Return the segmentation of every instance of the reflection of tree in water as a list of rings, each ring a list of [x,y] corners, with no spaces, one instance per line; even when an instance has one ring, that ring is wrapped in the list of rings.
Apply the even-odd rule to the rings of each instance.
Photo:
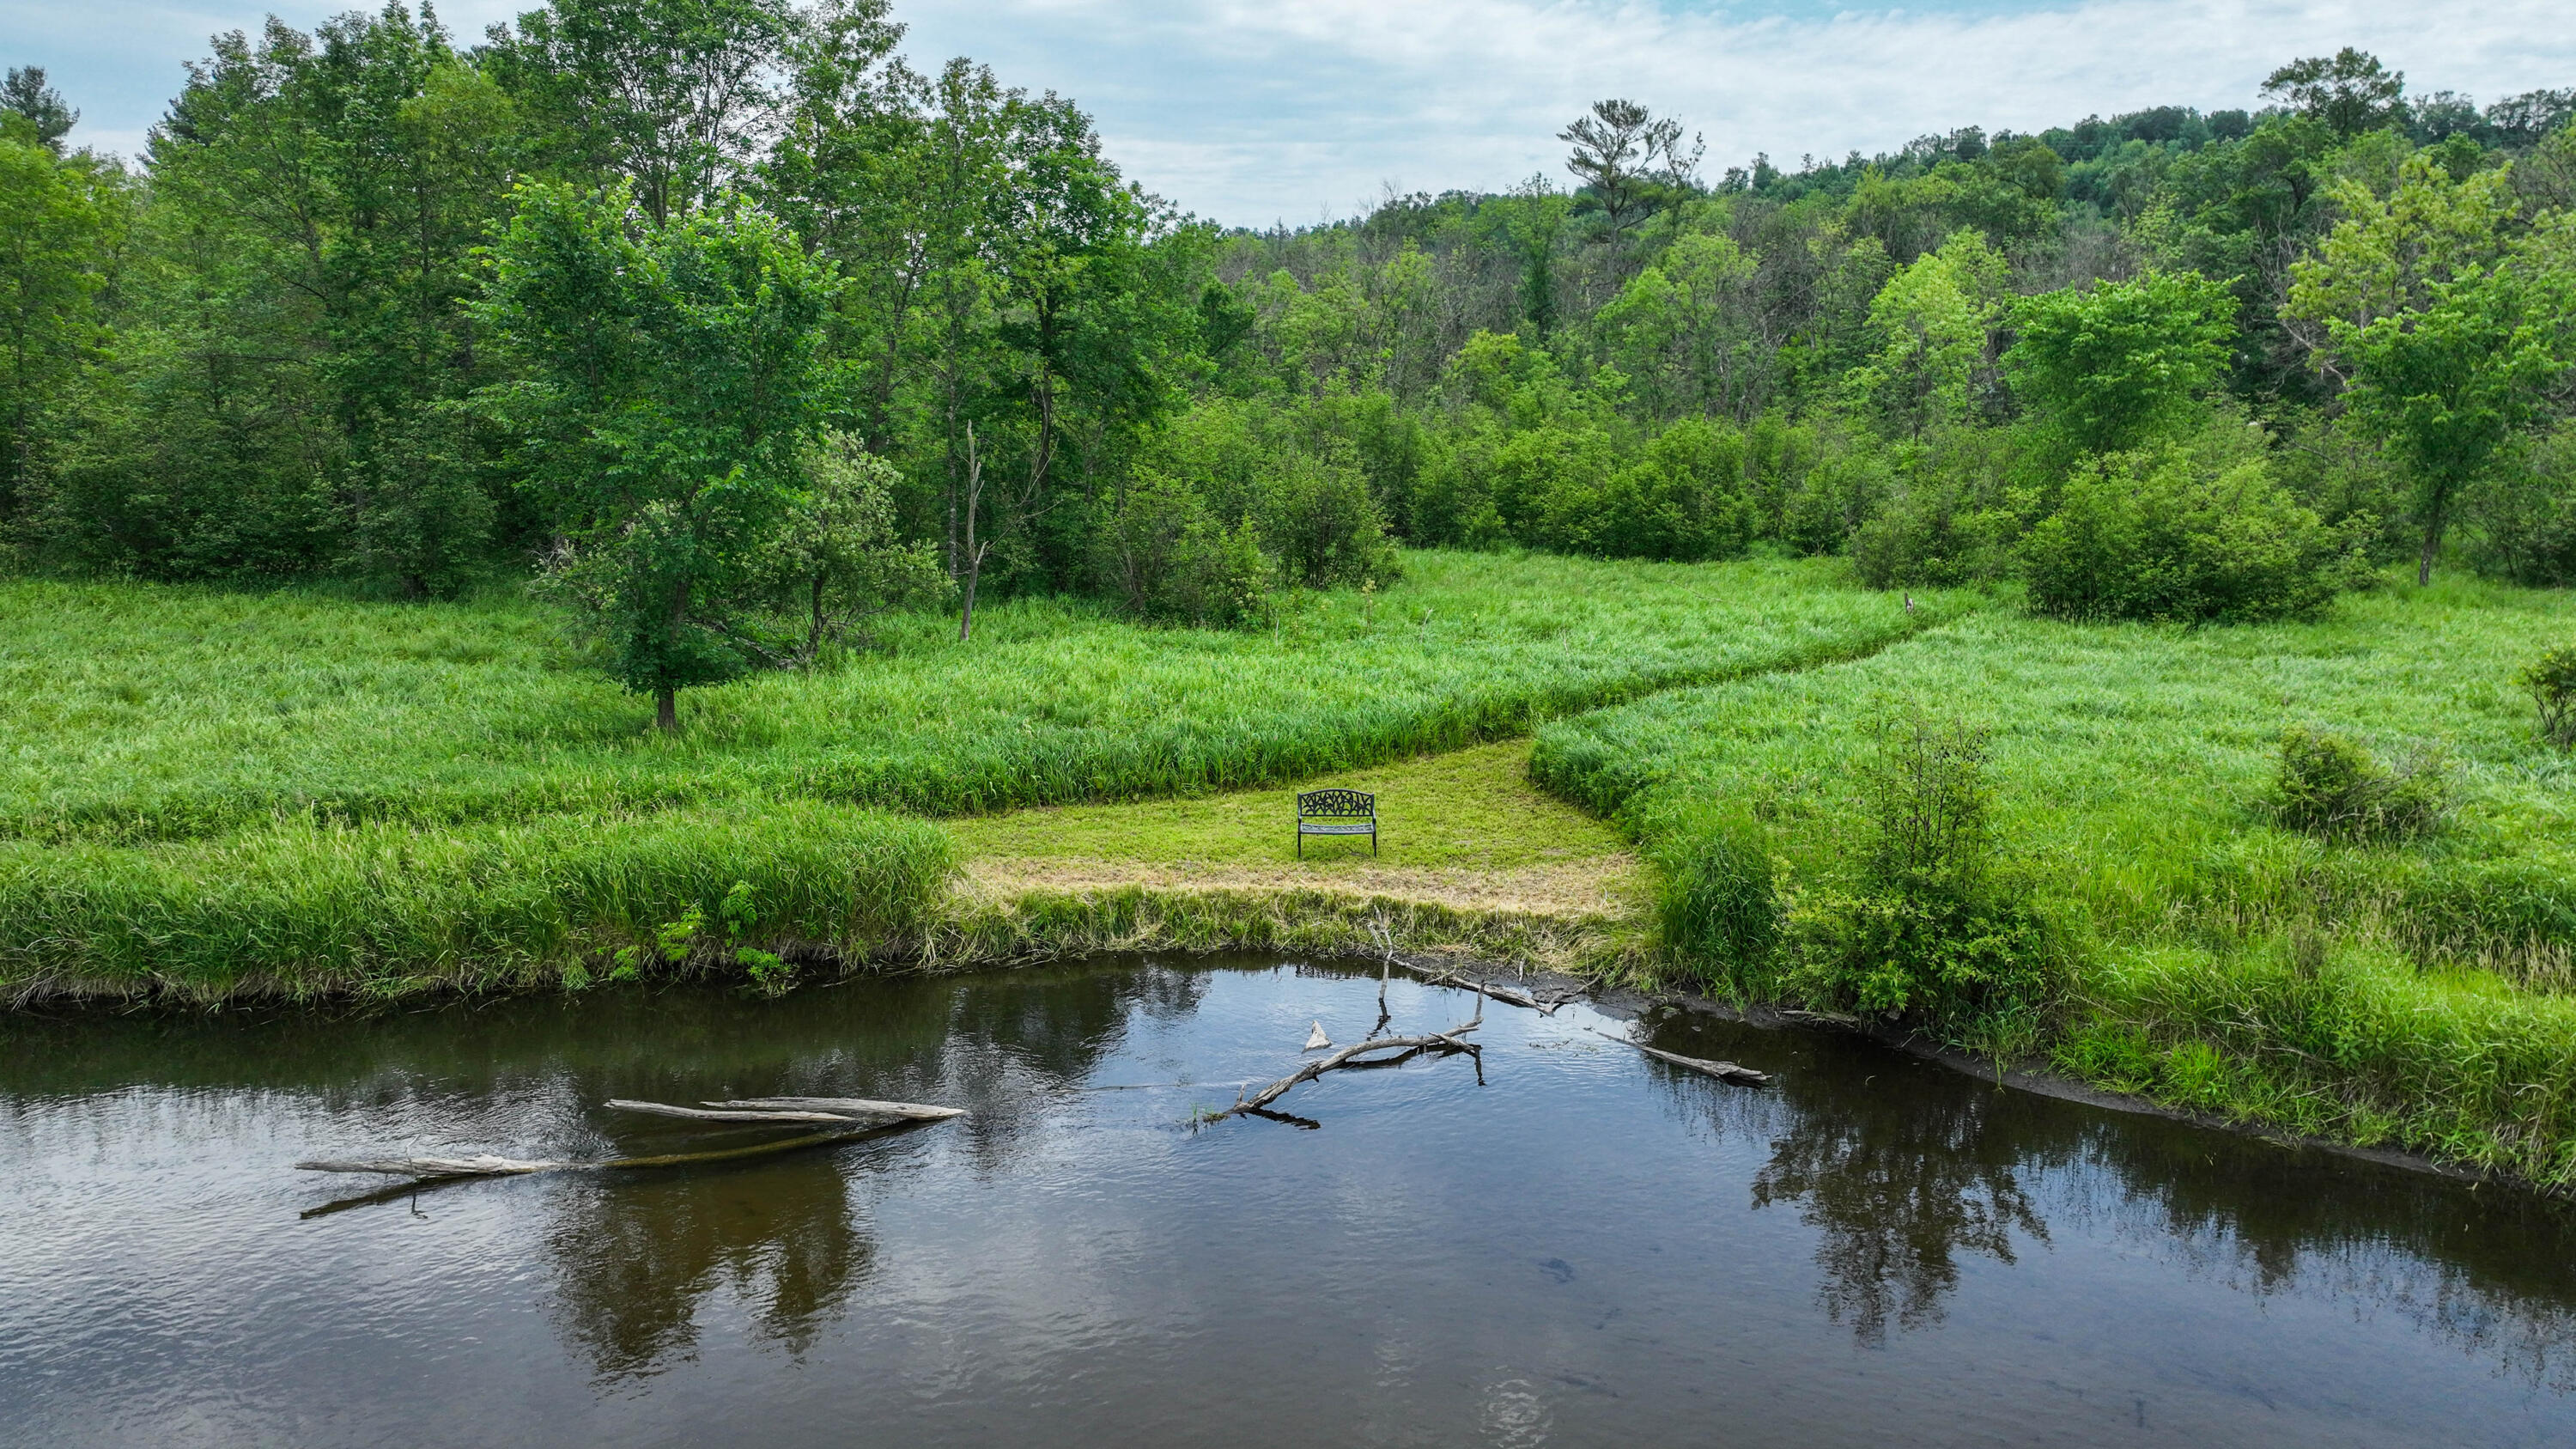
[[[918,983],[893,983],[873,997],[853,995],[779,1024],[798,1044],[791,1055],[747,1072],[719,1030],[699,1052],[676,1054],[653,1069],[579,1081],[565,1089],[569,1100],[592,1103],[616,1094],[685,1102],[729,1095],[858,1095],[974,1104],[973,1115],[895,1142],[803,1153],[740,1168],[685,1169],[564,1183],[549,1243],[557,1275],[556,1311],[564,1334],[603,1377],[644,1374],[695,1348],[699,1304],[727,1289],[744,1305],[759,1338],[800,1354],[845,1305],[870,1268],[875,1245],[854,1217],[851,1187],[859,1174],[902,1170],[931,1141],[950,1146],[986,1172],[1004,1164],[1040,1118],[1009,1079],[1032,1075],[1044,1084],[1079,1082],[1122,1041],[1132,1013],[1175,1019],[1194,1011],[1210,986],[1209,972],[1148,967],[1126,971],[1081,967],[961,979],[924,992]],[[610,1120],[621,1150],[675,1150],[670,1128]],[[774,1053],[781,1033],[769,1030],[757,1039]],[[716,1145],[699,1133],[692,1146]]]
[[[1832,1321],[1849,1324],[1865,1343],[1883,1342],[1890,1317],[1909,1330],[1941,1319],[1943,1298],[1958,1286],[1957,1253],[1976,1252],[2012,1264],[2014,1230],[2046,1243],[2046,1229],[2013,1171],[2018,1145],[2009,1133],[1989,1133],[1986,1106],[1980,1096],[1955,1092],[1855,1094],[1845,1090],[1828,1102],[1804,1103],[1753,1185],[1754,1206],[1801,1202],[1802,1220],[1823,1234],[1816,1256],[1828,1279],[1819,1291]]]
[[[697,1305],[712,1292],[729,1288],[754,1324],[756,1337],[801,1355],[869,1271],[876,1246],[852,1213],[844,1173],[871,1148],[805,1154],[756,1167],[563,1183],[548,1241],[558,1277],[555,1307],[560,1329],[603,1378],[644,1374],[695,1348]]]

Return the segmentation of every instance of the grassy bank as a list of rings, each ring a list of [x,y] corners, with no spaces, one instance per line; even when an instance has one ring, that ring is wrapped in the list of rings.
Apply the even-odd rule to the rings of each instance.
[[[855,954],[913,946],[947,907],[955,846],[935,824],[807,801],[624,817],[556,816],[422,832],[395,825],[278,824],[217,839],[143,846],[0,844],[0,996],[117,995],[208,1001],[251,996],[303,999],[577,983],[617,969],[620,950],[640,973],[715,966],[738,970],[737,948],[795,946]]]
[[[512,596],[456,605],[373,605],[302,593],[253,595],[131,585],[0,581],[0,722],[14,746],[0,761],[0,834],[38,840],[177,840],[258,826],[282,817],[446,823],[683,806],[723,799],[823,799],[946,816],[1043,803],[1135,799],[1288,780],[1526,733],[1537,721],[1670,688],[1863,654],[1973,601],[1934,597],[1909,616],[1895,598],[1841,586],[1830,563],[1634,564],[1545,557],[1410,553],[1404,579],[1380,596],[1322,595],[1275,634],[1146,628],[1079,602],[1010,600],[978,611],[976,639],[960,646],[951,619],[913,615],[884,625],[881,650],[813,674],[767,676],[686,695],[679,738],[654,737],[648,702],[622,694],[573,656],[542,613]]]
[[[1553,790],[1626,821],[1679,882],[1713,851],[1755,861],[1775,902],[1851,881],[1868,832],[1853,767],[1869,756],[1868,726],[1890,707],[1912,702],[1993,731],[1989,769],[2000,833],[2079,944],[2074,980],[2046,1041],[2058,1064],[2098,1082],[2249,1122],[2432,1152],[2562,1185],[2576,1184],[2576,1000],[2568,963],[2576,941],[2576,767],[2534,743],[2531,705],[2511,676],[2546,647],[2576,636],[2576,598],[2458,582],[2350,598],[2324,623],[2190,631],[2133,626],[2077,627],[1989,611],[1847,665],[1667,694],[1552,725],[1541,733],[1532,769]],[[2452,758],[2458,813],[2432,837],[2400,845],[2336,846],[2278,827],[2265,805],[2283,729],[2296,724],[2347,731],[2387,755],[2437,746]],[[1785,994],[1781,951],[1705,949],[1687,964],[1722,990],[1762,1000]]]

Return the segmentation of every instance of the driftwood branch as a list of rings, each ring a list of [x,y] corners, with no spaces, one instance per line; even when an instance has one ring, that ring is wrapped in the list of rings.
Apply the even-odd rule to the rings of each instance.
[[[1654,1048],[1632,1040],[1586,1027],[1597,1035],[1628,1046],[1650,1057],[1716,1078],[1741,1084],[1758,1086],[1768,1081],[1769,1074],[1730,1062],[1690,1057]]]
[[[1429,984],[1457,987],[1514,1006],[1538,1011],[1543,1015],[1551,1016],[1568,1001],[1576,998],[1570,995],[1545,1002],[1519,989],[1476,980],[1445,971],[1438,971],[1404,962],[1407,969]]]
[[[1332,1070],[1390,1066],[1423,1051],[1480,1055],[1479,1046],[1459,1039],[1463,1034],[1475,1030],[1479,1023],[1472,1021],[1444,1032],[1372,1038],[1341,1048],[1330,1055],[1307,1063],[1291,1074],[1240,1100],[1222,1116],[1260,1113],[1300,1083],[1311,1081]]]

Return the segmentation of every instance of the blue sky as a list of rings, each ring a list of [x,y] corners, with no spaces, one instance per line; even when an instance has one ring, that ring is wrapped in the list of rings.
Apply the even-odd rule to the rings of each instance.
[[[1948,0],[1897,8],[1790,0],[1706,4],[1557,0],[895,0],[913,58],[926,66],[959,52],[993,64],[1006,82],[1071,94],[1094,114],[1114,156],[1130,173],[1187,209],[1229,224],[1299,223],[1357,211],[1384,190],[1497,189],[1539,171],[1564,179],[1555,131],[1597,96],[1630,95],[1705,132],[1712,170],[1761,150],[1778,159],[1891,149],[1914,135],[1970,123],[2025,129],[2159,103],[2250,106],[2262,75],[2285,59],[2356,43],[2407,72],[2413,90],[2463,89],[2483,102],[2535,87],[2576,85],[2576,33],[2565,0],[2097,0],[2081,4]],[[207,0],[0,0],[0,64],[42,64],[85,118],[78,138],[110,150],[133,151],[212,32],[257,26],[269,9],[302,26],[348,5],[289,0],[270,6]],[[511,0],[451,0],[438,11],[461,36],[524,7]]]

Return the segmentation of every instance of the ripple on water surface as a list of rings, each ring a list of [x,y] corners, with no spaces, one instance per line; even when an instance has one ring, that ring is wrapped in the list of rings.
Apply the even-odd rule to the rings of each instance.
[[[334,1017],[101,1016],[0,1026],[0,1442],[389,1444],[1237,1444],[1953,1443],[2568,1444],[2576,1426],[2576,1225],[2530,1198],[2005,1090],[1845,1039],[1676,1020],[1656,1043],[1775,1071],[1759,1092],[1676,1072],[1584,1031],[1628,1029],[1576,1005],[1553,1017],[1488,1005],[1482,1057],[1327,1077],[1277,1104],[1320,1125],[1194,1118],[1292,1067],[1311,1020],[1348,1043],[1377,1017],[1374,977],[1287,962],[1122,960],[1042,971],[812,988],[773,1002],[692,987]],[[380,1182],[293,1172],[301,1157],[389,1152],[590,1158],[749,1144],[776,1132],[610,1114],[610,1096],[681,1102],[790,1093],[954,1102],[971,1117],[854,1145],[671,1171],[474,1181],[317,1213]],[[1460,992],[1397,981],[1387,993],[1397,1030],[1452,1025],[1474,1009]]]

